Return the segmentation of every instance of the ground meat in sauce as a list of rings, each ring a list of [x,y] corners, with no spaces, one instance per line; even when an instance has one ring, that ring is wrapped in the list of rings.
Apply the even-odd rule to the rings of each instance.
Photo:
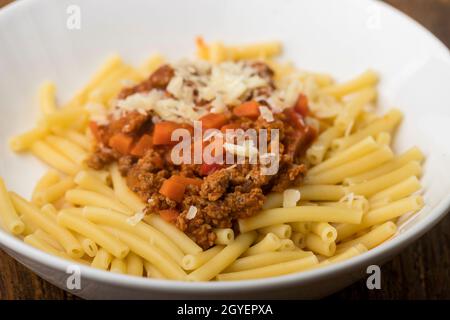
[[[280,133],[280,154],[279,171],[275,176],[260,175],[261,165],[252,165],[247,163],[224,167],[206,176],[202,176],[201,165],[191,164],[173,165],[170,160],[171,148],[166,146],[154,146],[141,157],[122,155],[108,146],[110,137],[119,132],[136,139],[145,133],[151,132],[153,127],[152,114],[146,115],[131,111],[118,119],[110,118],[109,126],[99,126],[96,149],[87,162],[91,168],[100,169],[116,160],[121,173],[126,179],[128,185],[132,191],[138,194],[141,199],[147,203],[146,212],[150,213],[172,208],[180,212],[174,224],[204,249],[213,246],[215,239],[214,228],[236,228],[237,219],[250,217],[260,210],[265,200],[265,195],[272,191],[282,191],[294,184],[300,182],[306,171],[305,165],[301,163],[300,158],[308,145],[314,138],[314,131],[308,127],[303,130],[296,129],[286,121],[286,114],[280,113],[274,114],[275,120],[269,123],[261,117],[255,119],[231,117],[229,122],[237,124],[243,129],[268,129],[270,138],[270,130],[278,129]],[[125,89],[118,95],[121,99],[138,92],[145,92],[155,88],[164,90],[175,72],[168,64],[158,69],[145,81],[134,87]],[[164,181],[174,175],[203,179],[201,186],[187,185],[184,198],[179,203],[161,195],[159,191]],[[270,80],[268,87],[258,88],[259,92],[253,92],[252,96],[270,93],[273,89],[273,71],[264,63],[258,62],[253,64],[259,75]],[[190,206],[196,206],[197,212],[193,220],[186,217]]]

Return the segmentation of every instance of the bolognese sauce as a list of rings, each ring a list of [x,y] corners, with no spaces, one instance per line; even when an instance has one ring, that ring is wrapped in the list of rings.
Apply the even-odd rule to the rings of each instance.
[[[113,162],[117,162],[121,173],[126,179],[128,185],[146,204],[145,213],[157,213],[165,220],[175,225],[204,249],[214,246],[214,228],[234,228],[237,233],[236,220],[252,216],[261,210],[267,194],[273,191],[282,191],[300,182],[306,171],[302,156],[316,135],[316,131],[304,119],[309,115],[308,100],[301,92],[295,92],[295,98],[288,101],[287,92],[280,93],[275,84],[273,71],[266,63],[258,61],[228,62],[215,66],[206,63],[183,61],[176,65],[163,65],[142,82],[134,86],[125,88],[120,92],[114,109],[108,112],[101,121],[91,121],[90,128],[96,142],[94,151],[86,163],[94,169],[101,169]],[[174,164],[170,154],[176,142],[171,140],[171,134],[177,129],[185,129],[192,134],[194,130],[193,121],[199,121],[204,129],[217,129],[224,133],[229,129],[253,129],[257,132],[263,129],[270,131],[276,129],[279,134],[279,146],[278,169],[276,173],[269,175],[262,174],[261,163],[251,163],[248,158],[242,163],[233,164],[219,163],[188,163]],[[212,142],[202,139],[196,142],[205,145]]]

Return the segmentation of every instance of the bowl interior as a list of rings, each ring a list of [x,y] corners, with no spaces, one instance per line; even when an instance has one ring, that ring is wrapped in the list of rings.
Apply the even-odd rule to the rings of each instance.
[[[0,173],[10,188],[26,196],[30,195],[34,183],[46,168],[28,155],[17,155],[8,150],[7,138],[32,127],[38,116],[36,93],[39,84],[48,78],[56,83],[60,101],[65,101],[81,87],[101,63],[112,53],[118,52],[129,62],[137,64],[156,51],[172,59],[194,55],[194,37],[201,35],[208,41],[220,40],[230,43],[245,43],[277,39],[284,43],[284,58],[294,61],[299,68],[328,73],[339,79],[347,79],[369,68],[379,71],[381,77],[379,102],[382,110],[394,106],[400,108],[406,116],[395,139],[395,150],[402,151],[414,145],[419,146],[427,155],[422,181],[426,205],[417,216],[401,229],[403,233],[430,215],[441,215],[443,210],[433,211],[437,206],[450,202],[450,171],[446,170],[450,161],[450,109],[448,105],[450,101],[450,62],[448,50],[424,29],[405,16],[380,3],[364,0],[325,1],[223,0],[216,1],[200,0],[139,1],[77,0],[81,20],[80,29],[67,28],[67,20],[72,13],[67,11],[73,0],[29,0],[20,2],[0,13],[0,111]]]

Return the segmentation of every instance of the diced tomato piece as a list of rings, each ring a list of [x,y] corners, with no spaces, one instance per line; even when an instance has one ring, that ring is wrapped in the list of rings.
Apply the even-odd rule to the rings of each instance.
[[[176,181],[177,182],[184,184],[185,186],[188,185],[192,185],[201,186],[203,181],[201,180],[203,179],[185,177],[183,176],[175,175],[170,178]]]
[[[144,134],[139,140],[135,146],[131,150],[130,154],[135,156],[142,157],[145,153],[147,151],[151,148],[153,144],[152,141],[152,136],[148,135],[149,134]]]
[[[98,123],[94,121],[90,121],[89,123],[89,127],[92,134],[97,141],[101,141],[101,134],[100,132]]]
[[[251,100],[253,101],[248,101],[241,104],[233,109],[233,114],[239,117],[257,118],[260,115],[259,104],[258,102]]]
[[[156,123],[154,128],[153,135],[153,141],[152,141],[154,145],[168,145],[176,143],[176,141],[171,141],[171,136],[173,131],[181,127],[179,124],[172,122],[168,121],[164,121],[162,122]]]
[[[306,117],[309,113],[309,109],[308,100],[305,94],[300,94],[294,107],[295,111],[299,113],[304,117]]]
[[[209,175],[223,168],[224,167],[223,164],[214,163],[210,164],[203,163],[202,165],[201,163],[200,169],[199,171],[200,175],[205,176]]]
[[[115,133],[109,140],[109,146],[113,148],[115,150],[124,155],[130,154],[129,153],[133,142],[133,138],[125,134],[121,133]]]
[[[301,130],[304,130],[306,126],[303,118],[299,113],[295,112],[293,108],[288,108],[283,111],[287,118],[287,121],[294,127]]]
[[[175,223],[179,215],[179,212],[173,209],[167,209],[165,210],[159,210],[158,212],[161,218],[167,222],[172,224],[176,224]]]
[[[159,193],[165,196],[170,199],[178,202],[182,201],[184,196],[185,190],[185,186],[184,184],[177,181],[171,177],[171,178],[168,179],[164,181],[160,189],[159,188]]]
[[[211,113],[204,116],[199,119],[202,123],[203,130],[215,128],[218,129],[220,128],[228,122],[228,119],[226,115],[222,113],[218,114],[214,113]]]

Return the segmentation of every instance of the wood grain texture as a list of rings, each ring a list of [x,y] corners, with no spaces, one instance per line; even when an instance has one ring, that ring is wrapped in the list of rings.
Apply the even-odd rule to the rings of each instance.
[[[450,216],[447,216],[444,220],[419,240],[382,267],[382,281],[381,290],[368,290],[366,286],[366,280],[362,280],[343,290],[329,297],[328,299],[450,299]],[[78,298],[55,287],[37,276],[0,250],[0,299],[76,299]],[[448,46],[450,46],[450,0],[385,0],[390,4],[411,16],[430,30]],[[11,0],[0,0],[0,7],[12,2]]]

